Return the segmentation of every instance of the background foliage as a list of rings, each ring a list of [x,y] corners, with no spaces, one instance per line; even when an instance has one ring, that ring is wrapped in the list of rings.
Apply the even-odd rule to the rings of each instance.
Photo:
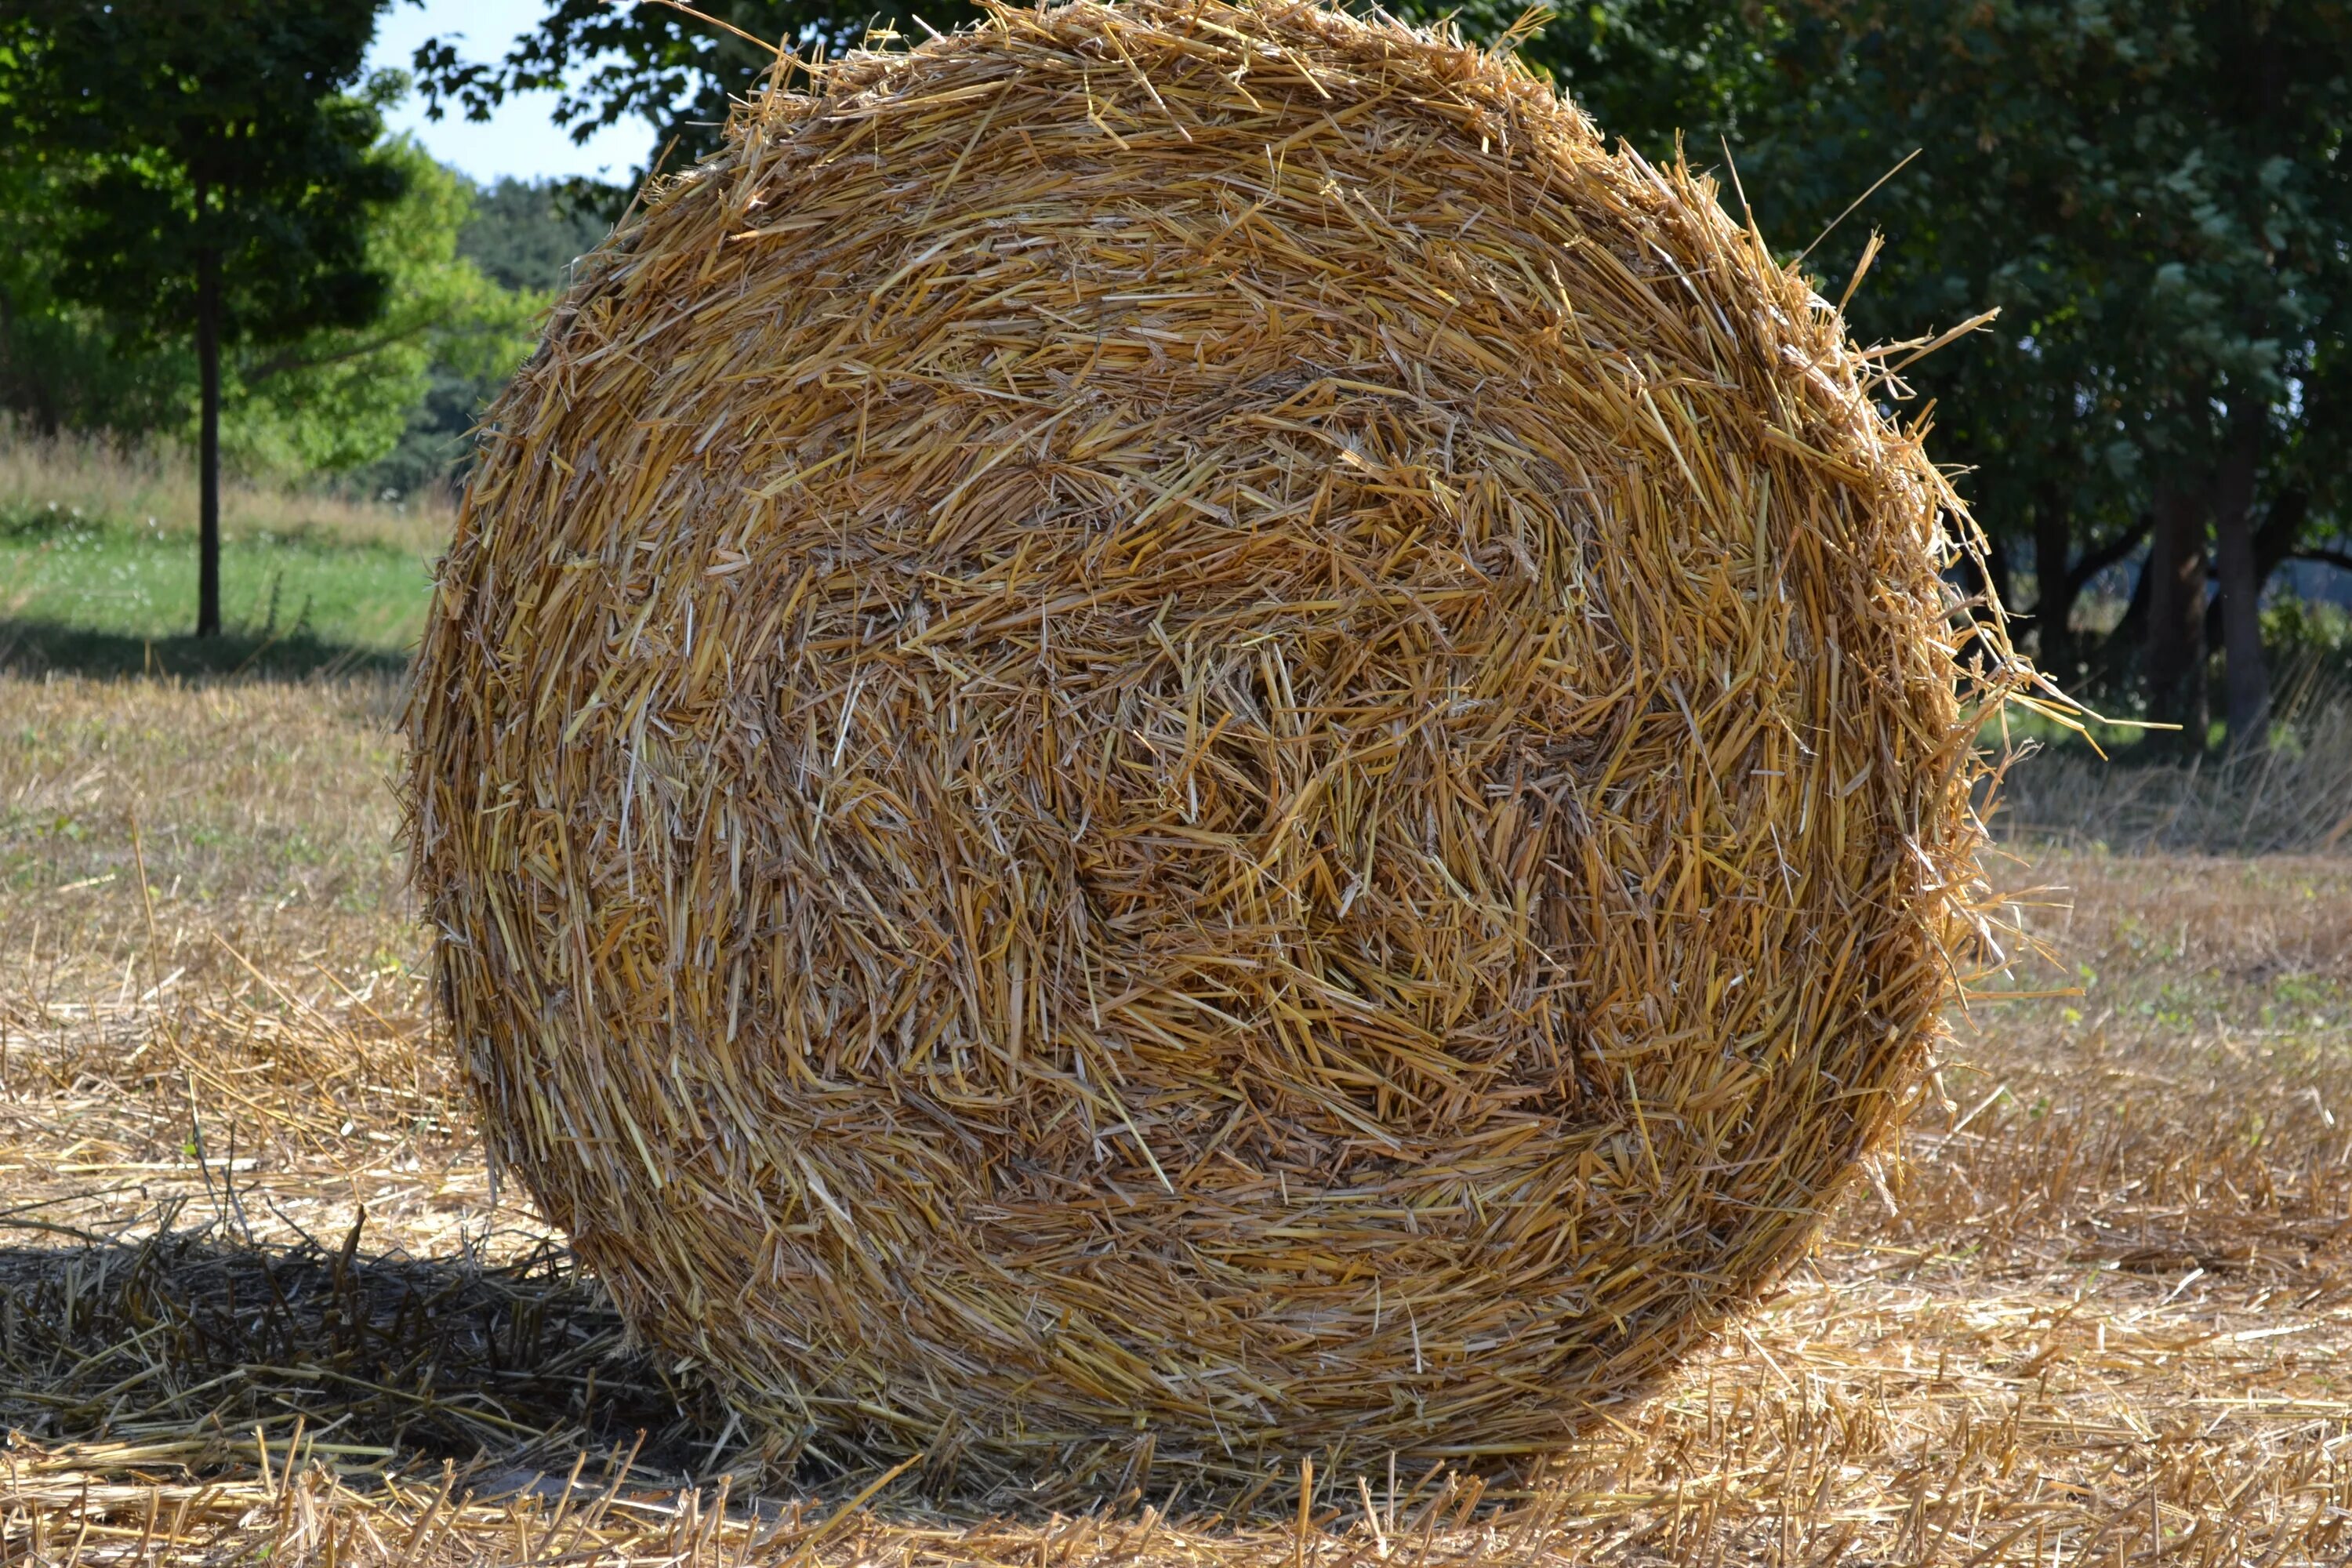
[[[1996,321],[1901,373],[1904,416],[1927,418],[1995,547],[1986,590],[2020,613],[2044,669],[2114,710],[2175,720],[2191,751],[2231,730],[2242,744],[2266,739],[2304,663],[2343,656],[2326,609],[2279,611],[2304,591],[2352,598],[2345,531],[2352,304],[2352,163],[2341,155],[2352,110],[2352,0],[1572,0],[1536,26],[1512,0],[1401,0],[1395,8],[1510,45],[1643,155],[1713,167],[1731,205],[1809,271],[1868,342],[1916,341],[1996,309]],[[377,152],[405,184],[369,233],[365,262],[389,282],[373,320],[231,355],[226,445],[236,468],[281,479],[304,473],[394,495],[438,485],[463,463],[471,420],[528,348],[534,316],[627,197],[626,185],[472,185],[394,140]],[[730,100],[761,89],[776,54],[740,35],[781,40],[803,57],[970,21],[969,0],[867,14],[817,0],[707,0],[711,25],[662,5],[548,0],[534,27],[478,58],[443,38],[416,52],[417,86],[438,112],[480,115],[520,90],[557,89],[556,116],[580,137],[615,122],[646,127],[646,166],[678,167],[712,148]],[[21,142],[0,157],[0,404],[29,427],[181,438],[191,426],[187,344],[127,331],[121,315],[75,303],[58,288],[70,158]],[[30,23],[0,0],[0,69]]]
[[[363,326],[320,328],[283,342],[231,353],[225,368],[224,452],[233,471],[275,481],[321,475],[372,492],[404,495],[445,481],[461,462],[474,417],[532,347],[537,323],[572,259],[603,238],[604,221],[568,205],[555,186],[508,181],[484,190],[431,158],[408,139],[389,138],[380,154],[401,172],[403,192],[367,225],[365,259],[387,279],[383,306]],[[98,310],[61,298],[54,284],[59,259],[48,216],[65,197],[54,169],[20,170],[0,163],[0,407],[28,433],[108,432],[120,438],[185,441],[194,435],[195,362],[186,341],[145,342]]]

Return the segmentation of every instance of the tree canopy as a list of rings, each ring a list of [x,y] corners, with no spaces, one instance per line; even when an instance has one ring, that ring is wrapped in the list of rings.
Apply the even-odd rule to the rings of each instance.
[[[184,335],[196,310],[201,271],[216,266],[223,341],[281,342],[319,327],[365,321],[382,305],[388,281],[364,254],[368,216],[402,194],[403,168],[374,150],[383,128],[378,104],[354,89],[374,21],[373,5],[273,0],[160,0],[135,7],[74,0],[45,8],[6,80],[29,149],[42,163],[69,170],[72,214],[60,229],[58,290],[161,339]]]
[[[369,223],[364,237],[365,260],[387,281],[382,310],[364,324],[323,327],[276,346],[251,348],[227,363],[228,448],[249,470],[349,472],[380,459],[399,444],[438,376],[462,381],[473,394],[463,412],[464,423],[530,352],[537,316],[551,298],[546,281],[532,289],[508,288],[461,251],[463,237],[476,225],[476,194],[467,183],[403,137],[383,144],[378,154],[400,170],[404,193]]]
[[[544,17],[496,60],[468,60],[447,40],[433,38],[416,51],[415,65],[436,118],[452,107],[478,119],[516,91],[556,90],[555,118],[583,141],[598,128],[638,118],[654,127],[645,166],[650,169],[667,149],[673,167],[690,163],[717,146],[731,100],[751,92],[776,63],[775,46],[835,54],[865,38],[871,26],[888,26],[892,12],[845,11],[825,0],[701,0],[695,18],[659,4],[614,5],[605,0],[550,0]],[[909,9],[895,25],[908,31],[960,26],[980,14],[972,0],[931,0],[918,13]]]
[[[2151,712],[2202,735],[2209,618],[2227,646],[2227,708],[2233,742],[2259,740],[2268,702],[2257,612],[2261,586],[2319,524],[2336,525],[2346,449],[2338,381],[2352,298],[2352,170],[2339,155],[2352,101],[2352,7],[2327,0],[2294,5],[2116,0],[2095,6],[1998,0],[1885,0],[1833,5],[1794,7],[1763,31],[1762,69],[1774,90],[1747,98],[1733,144],[1746,188],[1769,234],[1809,237],[1906,156],[1912,159],[1811,257],[1835,298],[1869,247],[1885,242],[1848,310],[1864,337],[1901,338],[1997,307],[1994,329],[1922,363],[1911,378],[1935,406],[1941,453],[1970,468],[1963,486],[2011,564],[2032,574],[2030,602],[2044,666],[2072,683],[2135,669]],[[2141,595],[2113,647],[2087,649],[2071,618],[2084,586],[2147,539]]]

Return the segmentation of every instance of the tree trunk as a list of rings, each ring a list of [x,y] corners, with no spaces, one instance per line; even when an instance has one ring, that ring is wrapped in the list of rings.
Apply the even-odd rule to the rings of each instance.
[[[221,633],[219,451],[220,379],[220,261],[217,252],[205,248],[197,254],[196,342],[200,381],[199,475],[199,571],[196,637],[214,637]]]
[[[2265,510],[2263,520],[2254,533],[2254,566],[2258,581],[2265,585],[2270,576],[2290,558],[2302,539],[2310,507],[2310,492],[2298,485],[2276,495]]]
[[[2168,479],[2160,484],[2154,499],[2155,523],[2147,566],[2149,587],[2144,667],[2151,720],[2180,726],[2177,736],[2160,732],[2150,739],[2192,754],[2203,749],[2207,721],[2205,616],[2206,581],[2205,512],[2203,489]]]
[[[2004,537],[1988,534],[1985,546],[1989,592],[2005,616],[2014,612],[2016,602],[2013,579]]]
[[[2259,601],[2263,577],[2258,569],[2251,515],[2265,410],[2257,408],[2251,417],[2242,414],[2236,418],[2216,477],[2214,519],[2216,560],[2225,657],[2225,694],[2229,748],[2235,753],[2260,749],[2266,738],[2271,692],[2261,644]]]
[[[2039,664],[2043,672],[2063,688],[2071,688],[2077,677],[2075,649],[2070,622],[2077,593],[2070,562],[2071,518],[2063,500],[2063,488],[2054,481],[2042,484],[2036,492],[2034,544],[2037,599],[2033,614]]]

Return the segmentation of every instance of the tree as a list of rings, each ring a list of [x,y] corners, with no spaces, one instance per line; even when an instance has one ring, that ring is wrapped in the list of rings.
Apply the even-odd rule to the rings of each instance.
[[[52,168],[0,162],[0,412],[45,437],[68,429],[145,430],[173,423],[181,402],[182,357],[168,352],[123,353],[100,313],[58,297],[55,288],[59,223],[68,212],[74,182]]]
[[[1741,111],[1727,128],[1757,211],[1775,237],[1810,236],[1915,150],[1919,155],[1811,255],[1834,296],[1879,228],[1886,245],[1850,312],[1865,337],[1901,339],[1991,305],[2003,312],[1995,331],[1926,361],[1912,377],[1936,407],[1941,451],[1970,468],[1965,489],[2000,546],[2024,546],[2035,578],[2033,613],[2042,662],[2069,681],[2118,663],[2079,649],[2070,616],[2089,578],[2148,541],[2139,595],[2126,626],[2148,710],[2202,744],[2209,624],[2221,635],[2232,745],[2260,743],[2269,704],[2257,606],[2266,579],[2334,510],[2347,443],[2329,379],[2340,375],[2352,290],[2352,167],[2338,156],[2352,103],[2352,8],[2337,0],[2215,5],[2207,0],[2108,0],[2098,5],[2001,0],[1803,0],[1780,10],[1743,10],[1740,37],[1705,57],[1721,67],[1752,63],[1744,90],[1716,95]],[[1634,10],[1654,22],[1681,9],[1656,0]]]
[[[1727,146],[1765,233],[1804,254],[1865,340],[1897,341],[1997,306],[1997,326],[1925,361],[1906,377],[1935,413],[1939,453],[1966,468],[1962,487],[1994,541],[1993,585],[2007,590],[2013,559],[2032,575],[2032,625],[2042,666],[2069,685],[2110,683],[2133,671],[2148,710],[2202,744],[2208,645],[2222,645],[2232,745],[2260,743],[2268,698],[2257,610],[2264,582],[2343,516],[2347,314],[2352,314],[2352,163],[2340,156],[2352,100],[2352,6],[2340,0],[1788,0],[1728,6],[1678,0],[1601,0],[1573,10],[1528,46],[1601,121],[1654,157],[1672,155],[1677,132],[1703,163]],[[2094,578],[2146,547],[2137,595],[2116,635],[2090,647],[2072,624],[2076,599]],[[1856,218],[1825,233],[1856,197],[1876,186]]]
[[[388,321],[416,321],[425,330],[402,342],[412,346],[395,437],[352,472],[370,489],[404,495],[451,479],[469,462],[476,419],[535,344],[537,321],[566,279],[568,265],[604,237],[605,223],[563,207],[558,186],[506,180],[482,190],[410,149],[418,164],[411,187],[386,227],[401,237]],[[395,400],[386,395],[376,405],[392,411]]]
[[[539,264],[540,252],[560,248],[566,261],[603,235],[568,218],[517,226],[517,202],[497,206],[407,139],[391,139],[377,150],[402,168],[404,194],[371,216],[364,247],[369,264],[388,279],[383,316],[364,327],[322,327],[291,342],[248,344],[223,354],[220,442],[225,469],[292,479],[321,473],[360,476],[371,488],[407,492],[439,479],[462,459],[474,417],[530,350],[537,317],[550,302],[560,263]],[[163,343],[129,353],[110,349],[107,321],[95,310],[58,300],[51,285],[58,266],[56,215],[67,210],[73,182],[11,180],[11,167],[0,163],[0,406],[47,435],[68,427],[135,439],[157,434],[193,444],[198,422],[194,356],[186,343]],[[515,187],[545,204],[545,187]]]
[[[445,39],[430,39],[415,52],[415,64],[435,118],[454,104],[478,120],[513,92],[557,89],[556,119],[583,142],[598,128],[640,117],[654,129],[646,150],[648,173],[667,148],[672,167],[690,163],[717,147],[731,100],[750,94],[775,65],[775,47],[835,55],[866,38],[870,27],[915,32],[926,25],[943,30],[978,16],[974,0],[935,0],[900,13],[838,7],[823,0],[702,0],[695,8],[719,26],[655,2],[616,5],[609,0],[550,0],[545,17],[495,62],[467,61]]]
[[[503,178],[478,192],[458,240],[458,251],[502,288],[530,294],[561,289],[569,283],[572,263],[602,243],[611,226],[600,216],[580,209],[560,184]]]
[[[390,281],[366,253],[370,218],[403,194],[400,163],[375,151],[383,125],[375,102],[353,93],[378,6],[364,0],[147,0],[137,6],[71,0],[32,8],[12,0],[0,28],[12,46],[0,64],[0,94],[14,114],[12,156],[70,163],[72,220],[64,226],[54,287],[60,297],[101,311],[128,346],[194,340],[199,383],[200,557],[198,636],[219,631],[219,491],[223,353],[239,347],[289,344],[320,330],[362,328],[382,314]]]
[[[31,23],[0,5],[0,408],[44,436],[62,429],[155,424],[169,417],[170,396],[160,386],[158,356],[120,354],[98,313],[58,298],[54,286],[59,239],[72,212],[71,195],[88,168],[88,159],[33,138],[30,109],[12,89],[31,37]]]

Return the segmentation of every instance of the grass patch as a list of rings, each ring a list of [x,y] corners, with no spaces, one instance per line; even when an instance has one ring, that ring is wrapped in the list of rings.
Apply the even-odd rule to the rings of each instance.
[[[196,640],[197,498],[193,458],[173,448],[123,448],[87,437],[29,437],[0,422],[0,668],[111,676],[128,673],[308,675],[321,670],[385,671],[400,668],[421,631],[430,597],[430,563],[446,542],[452,513],[446,497],[392,503],[297,486],[231,479],[221,490],[224,635]]]
[[[2330,852],[2352,841],[2352,694],[2324,686],[2287,709],[2264,749],[2233,756],[2217,742],[2204,757],[2189,760],[2115,745],[2103,759],[2083,746],[2048,743],[2010,769],[1992,826],[2010,840],[2141,851],[2158,849],[2231,853]],[[2011,741],[2026,739],[2021,727],[2011,725]]]
[[[222,552],[224,637],[200,642],[191,636],[196,611],[197,553],[194,536],[149,520],[129,522],[50,503],[0,513],[0,658],[12,664],[109,673],[144,669],[189,674],[263,666],[274,671],[313,669],[325,665],[386,667],[401,663],[420,633],[431,593],[430,556],[421,549],[383,539],[352,539],[319,525],[282,531],[259,529],[225,539]]]
[[[82,949],[129,911],[145,931],[138,887],[142,864],[160,910],[196,907],[247,935],[285,928],[283,940],[313,942],[331,937],[365,955],[411,945],[391,784],[403,755],[393,724],[399,686],[389,675],[302,682],[97,680],[58,676],[35,680],[0,675],[0,910],[41,920],[53,952]]]

